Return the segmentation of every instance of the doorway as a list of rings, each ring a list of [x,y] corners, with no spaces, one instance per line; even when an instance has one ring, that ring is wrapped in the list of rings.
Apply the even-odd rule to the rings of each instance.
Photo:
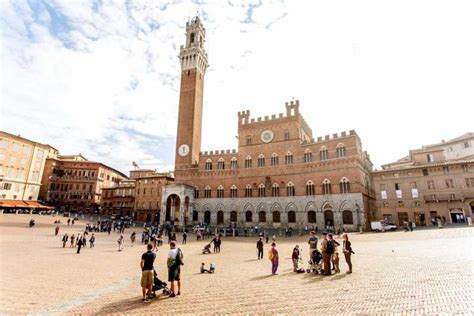
[[[451,209],[450,212],[451,222],[454,223],[463,223],[466,221],[463,210],[461,209]]]

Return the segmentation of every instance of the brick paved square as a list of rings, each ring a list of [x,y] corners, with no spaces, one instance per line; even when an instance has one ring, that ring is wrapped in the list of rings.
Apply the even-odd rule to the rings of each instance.
[[[0,218],[1,296],[0,313],[4,315],[23,314],[51,315],[70,314],[312,314],[473,314],[474,245],[473,228],[467,227],[419,230],[412,232],[349,234],[355,253],[353,257],[354,273],[350,275],[345,274],[346,264],[341,256],[341,273],[328,277],[293,273],[290,257],[293,246],[298,243],[302,249],[304,262],[308,261],[306,237],[277,237],[280,260],[279,275],[270,276],[270,263],[268,259],[256,260],[255,238],[224,238],[220,254],[200,255],[206,241],[195,241],[194,235],[190,235],[188,245],[180,245],[184,253],[185,263],[182,273],[183,285],[181,296],[174,298],[161,298],[148,303],[141,302],[139,261],[145,247],[139,244],[132,247],[128,241],[132,228],[126,231],[125,251],[117,252],[117,234],[97,233],[96,248],[85,248],[78,256],[72,248],[61,248],[61,238],[64,233],[81,233],[85,223],[80,222],[73,226],[61,225],[59,235],[55,237],[53,221],[57,218],[34,215],[11,215],[1,214]],[[168,249],[167,245],[158,251],[155,267],[161,279],[166,279],[165,260]],[[217,272],[212,275],[199,273],[200,262],[216,262]],[[36,218],[37,225],[33,228],[27,228],[30,217]]]

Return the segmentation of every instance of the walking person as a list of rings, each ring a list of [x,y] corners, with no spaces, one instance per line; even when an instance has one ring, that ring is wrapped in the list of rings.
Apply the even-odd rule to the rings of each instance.
[[[148,302],[148,297],[151,297],[152,293],[153,280],[154,278],[153,272],[154,270],[153,266],[156,256],[156,255],[152,250],[153,246],[151,244],[147,244],[147,252],[143,253],[141,258],[140,265],[142,272],[141,284],[143,297],[142,300],[144,302]]]
[[[183,239],[182,243],[183,245],[186,244],[187,238],[187,232],[188,231],[184,230],[183,235]]]
[[[67,223],[68,227],[70,224],[71,220],[72,219],[68,218]]]
[[[294,272],[298,272],[298,263],[300,255],[299,246],[300,245],[296,245],[294,249],[293,250],[292,254],[293,270]]]
[[[273,242],[271,245],[271,250],[270,248],[268,256],[272,264],[272,275],[276,275],[279,263],[279,259],[278,252],[276,248],[276,243]]]
[[[62,239],[63,245],[63,247],[64,249],[69,238],[67,233],[66,232]]]
[[[183,255],[181,249],[176,248],[176,242],[171,240],[170,245],[170,250],[168,254],[167,264],[168,270],[168,280],[170,283],[170,288],[171,292],[170,297],[175,297],[176,295],[180,295],[180,291],[181,285],[180,275],[181,265],[183,265]],[[176,292],[175,282],[177,282],[177,290]]]
[[[136,233],[135,231],[133,232],[132,233],[130,237],[131,242],[131,246],[132,248],[135,241],[136,237]]]
[[[79,254],[82,247],[84,243],[83,242],[83,238],[79,235],[77,239],[77,254]]]
[[[346,273],[349,274],[353,273],[352,272],[351,254],[353,254],[354,253],[351,246],[351,242],[350,242],[347,234],[343,234],[343,251],[345,258],[347,264],[349,269]]]
[[[58,224],[55,229],[55,236],[57,236],[59,232],[60,227],[59,226]]]
[[[70,246],[72,249],[75,245],[75,238],[74,234],[72,234],[70,240]]]
[[[124,238],[122,234],[121,234],[118,240],[118,251],[122,251],[123,249]]]
[[[90,248],[92,248],[96,245],[94,245],[95,241],[95,236],[93,232],[90,239],[89,238]]]
[[[264,247],[262,238],[261,236],[257,242],[256,247],[258,252],[257,257],[258,255],[258,260],[263,259],[263,245]]]
[[[268,232],[265,232],[265,243],[268,244],[269,240],[269,236]]]
[[[333,251],[331,250],[332,244],[330,244],[327,237],[327,233],[323,233],[323,239],[321,243],[321,251],[323,258],[323,266],[324,272],[323,270],[323,275],[331,275],[330,263],[332,254]]]

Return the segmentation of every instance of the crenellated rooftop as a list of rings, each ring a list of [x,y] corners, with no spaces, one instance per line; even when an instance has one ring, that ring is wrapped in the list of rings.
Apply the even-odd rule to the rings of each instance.
[[[224,149],[226,150],[222,150],[208,151],[200,152],[200,155],[203,156],[209,156],[224,155],[237,154],[237,150],[235,149]]]

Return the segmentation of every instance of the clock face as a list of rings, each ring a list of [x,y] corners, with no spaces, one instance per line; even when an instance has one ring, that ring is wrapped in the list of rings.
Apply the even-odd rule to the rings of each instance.
[[[179,155],[183,157],[187,155],[188,155],[188,154],[190,150],[189,146],[187,144],[183,144],[179,147],[178,151]]]
[[[272,141],[274,136],[273,132],[269,130],[264,130],[261,135],[261,139],[264,143],[268,143]]]

